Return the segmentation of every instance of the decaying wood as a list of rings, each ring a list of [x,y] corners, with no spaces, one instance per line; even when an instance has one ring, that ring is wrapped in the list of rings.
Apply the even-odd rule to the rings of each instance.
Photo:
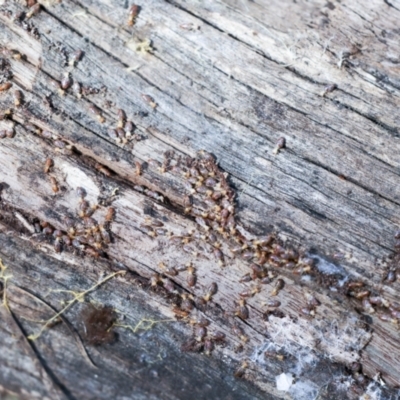
[[[202,1],[154,0],[143,2],[130,15],[125,1],[42,1],[40,11],[30,17],[26,6],[6,0],[0,9],[1,83],[12,83],[0,93],[1,111],[0,167],[1,207],[0,255],[10,275],[7,292],[11,314],[3,308],[0,357],[6,368],[0,371],[0,385],[8,391],[32,398],[269,398],[353,398],[373,396],[396,399],[400,365],[398,338],[398,291],[395,234],[399,225],[398,98],[399,94],[397,29],[400,3],[375,1],[309,2]],[[31,342],[23,339],[36,332],[51,313],[35,296],[59,311],[72,296],[56,290],[85,291],[109,273],[121,270],[127,271],[86,296],[97,305],[108,305],[132,322],[118,321],[119,341],[95,348],[84,342],[78,303],[63,316],[71,325],[71,332],[61,323]],[[207,157],[200,150],[212,153],[216,161],[214,173],[235,193],[235,229],[210,229],[212,211],[195,185],[189,185],[190,168]],[[76,188],[83,187],[89,207],[97,205],[93,217],[111,237],[99,254],[89,243],[74,248],[44,232],[45,223],[67,235],[66,217],[77,220],[83,200]],[[193,329],[187,321],[195,316],[208,318],[210,334],[219,331],[227,335],[223,345],[216,343],[211,355],[182,353],[181,346],[206,348],[203,340],[190,345]],[[263,247],[256,242],[271,233],[264,260],[270,282],[239,282],[263,256],[247,257],[246,252]],[[275,377],[283,373],[296,374],[296,382],[287,392],[277,391]],[[277,246],[298,251],[293,268],[272,257],[284,257]],[[138,333],[129,333],[142,318],[162,322]],[[172,275],[167,269],[191,264],[195,271],[195,285],[187,270]],[[188,317],[182,307],[182,299],[192,297],[196,307]],[[128,120],[136,127],[129,136],[114,131]],[[206,304],[201,304],[212,282],[219,288]],[[272,299],[281,302],[279,307],[267,307]],[[84,358],[87,350],[97,369]],[[106,221],[109,207],[116,213]],[[243,250],[232,251],[239,242]],[[309,269],[304,259],[314,263]]]

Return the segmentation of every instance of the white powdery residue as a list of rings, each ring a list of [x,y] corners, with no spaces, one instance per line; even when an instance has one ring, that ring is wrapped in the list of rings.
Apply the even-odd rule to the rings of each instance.
[[[311,400],[315,399],[318,393],[319,389],[319,387],[314,383],[308,380],[304,380],[306,381],[298,381],[296,382],[290,387],[289,392],[291,395],[293,400]]]
[[[283,373],[275,377],[276,381],[276,386],[278,391],[289,391],[293,383],[293,375],[289,373]]]
[[[313,351],[317,346],[324,351],[324,355],[332,360],[349,364],[359,359],[359,352],[370,340],[371,334],[362,329],[357,326],[357,321],[350,318],[346,318],[331,321],[314,319],[311,324],[309,320],[300,318],[295,321],[288,316],[281,318],[270,316],[267,323],[267,327],[272,343],[297,358],[298,360],[295,373],[299,374],[304,367],[313,363],[317,359]]]
[[[69,164],[63,163],[59,166],[62,171],[65,177],[65,181],[72,190],[76,190],[77,187],[80,187],[84,188],[87,194],[87,201],[95,203],[100,193],[99,189],[94,181],[87,175],[77,167],[73,167]]]
[[[346,271],[342,266],[338,265],[335,264],[317,255],[313,254],[308,254],[307,256],[315,260],[317,269],[322,273],[328,275],[340,275],[344,277],[347,277],[348,275]]]

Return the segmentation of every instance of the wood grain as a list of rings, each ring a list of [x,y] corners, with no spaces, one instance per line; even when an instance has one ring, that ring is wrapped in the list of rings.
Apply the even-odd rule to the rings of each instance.
[[[202,312],[211,320],[210,331],[220,329],[228,336],[225,348],[216,347],[211,357],[183,354],[174,349],[171,364],[177,366],[181,357],[196,366],[196,372],[185,375],[188,386],[209,379],[223,391],[234,381],[215,381],[211,371],[199,372],[208,362],[237,367],[246,359],[250,364],[245,376],[251,383],[236,383],[243,398],[267,393],[274,398],[301,398],[299,383],[289,393],[277,392],[274,377],[282,372],[297,371],[298,382],[306,383],[314,396],[324,396],[325,387],[350,398],[367,392],[368,382],[351,383],[350,365],[359,361],[366,378],[381,376],[388,387],[376,385],[383,396],[395,396],[400,365],[397,325],[379,320],[385,306],[369,316],[359,301],[346,294],[346,282],[363,281],[367,289],[391,303],[399,302],[399,283],[384,281],[389,269],[397,269],[393,238],[399,224],[398,106],[399,102],[397,23],[400,5],[371,0],[367,7],[355,0],[336,2],[281,2],[151,0],[142,3],[133,28],[126,25],[128,10],[124,1],[41,2],[41,11],[26,22],[15,17],[25,6],[5,1],[0,14],[0,42],[3,48],[18,50],[24,57],[15,59],[5,52],[3,70],[11,70],[12,89],[0,94],[2,113],[11,108],[13,117],[1,121],[0,130],[14,122],[16,136],[0,140],[0,177],[4,240],[18,259],[21,234],[29,252],[46,265],[58,260],[47,287],[54,288],[60,273],[72,274],[61,279],[67,289],[73,276],[84,277],[82,262],[95,278],[101,269],[122,267],[148,281],[156,272],[166,275],[163,267],[193,263],[197,271],[197,285],[188,286],[187,271],[171,277],[178,291],[201,299],[211,283],[218,282],[218,293]],[[247,301],[251,317],[244,321],[234,316],[241,291],[258,283],[240,284],[239,278],[250,271],[250,262],[233,255],[231,239],[218,236],[226,267],[220,268],[213,254],[216,242],[209,241],[191,212],[185,214],[185,196],[190,193],[186,178],[173,170],[161,171],[166,154],[194,159],[202,148],[214,155],[235,193],[236,222],[248,240],[273,232],[278,242],[315,258],[315,273],[299,275],[288,269],[268,266],[275,279]],[[112,241],[105,250],[106,259],[95,260],[72,251],[55,252],[50,240],[28,230],[16,213],[31,226],[35,218],[65,231],[64,216],[76,217],[79,204],[76,187],[84,187],[90,204],[101,204],[93,217],[101,222],[110,204],[117,212],[111,227]],[[0,383],[10,390],[36,388],[41,394],[60,389],[65,397],[87,398],[75,384],[79,377],[68,379],[65,370],[78,369],[77,353],[72,354],[67,367],[62,367],[54,350],[50,375],[43,366],[37,369],[53,382],[52,373],[65,379],[48,390],[33,381],[17,380],[15,384]],[[118,289],[108,304],[116,308],[125,297],[121,285],[131,285],[140,304],[147,304],[146,313],[173,318],[172,306],[164,295],[139,290],[136,282],[117,280],[112,284]],[[190,232],[203,232],[200,238],[185,246],[165,236],[151,237],[145,232],[149,219],[161,221],[172,236],[185,236]],[[135,135],[123,144],[110,137],[108,131],[118,124],[117,110],[122,108],[136,127]],[[279,276],[287,283],[278,296],[284,318],[265,318],[266,304]],[[114,383],[108,374],[113,358],[111,345],[101,357],[109,364],[102,371],[111,394],[116,395],[119,383],[129,378],[122,366]],[[183,399],[169,377],[164,379],[165,394],[153,393],[152,385],[137,388],[139,395]],[[53,85],[67,74],[84,89],[79,97],[70,87],[63,92]],[[286,352],[285,362],[270,361],[257,353],[268,348]],[[301,312],[312,294],[321,302],[313,319]],[[49,331],[55,341],[71,347],[74,340],[65,332]],[[242,342],[231,329],[239,323],[249,340],[242,353],[237,351]],[[24,307],[13,298],[10,286],[10,306],[17,320]],[[23,91],[23,105],[16,108],[12,95],[16,89]],[[159,330],[154,335],[173,344],[173,329],[166,328],[165,338]],[[15,265],[15,286],[29,285]],[[273,151],[279,138],[285,137],[287,146],[275,155]],[[114,359],[124,363],[133,361],[118,348]],[[83,50],[83,58],[70,66],[72,51]],[[49,175],[42,172],[46,158],[54,161]],[[181,322],[177,330],[190,337],[190,329]],[[195,208],[204,208],[201,196],[194,195]],[[50,177],[56,178],[60,191],[53,193]],[[34,292],[42,298],[47,288],[43,283]],[[347,376],[348,387],[338,385],[341,375]],[[135,346],[127,338],[114,346]],[[135,172],[135,161],[143,165],[142,175]],[[300,369],[307,352],[313,357]],[[91,111],[95,105],[105,123]],[[67,148],[57,148],[57,140],[63,140]],[[24,373],[35,367],[25,361]],[[197,392],[196,398],[207,398],[207,392]],[[329,93],[325,87],[334,84],[338,87]],[[155,190],[162,202],[150,197]],[[10,318],[4,338],[13,326]],[[43,131],[52,132],[52,137],[44,137]],[[129,392],[125,382],[122,396]]]

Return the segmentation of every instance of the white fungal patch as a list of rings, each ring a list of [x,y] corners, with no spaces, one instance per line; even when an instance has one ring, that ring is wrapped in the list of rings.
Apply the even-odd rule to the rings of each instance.
[[[312,321],[300,318],[294,322],[290,317],[278,318],[271,315],[267,323],[267,328],[272,341],[277,346],[292,355],[299,358],[298,367],[300,371],[305,365],[313,362],[315,357],[313,349],[318,348],[322,350],[324,356],[334,361],[349,364],[359,359],[359,351],[364,348],[371,338],[371,334],[362,329],[357,326],[357,320],[351,317],[340,320],[329,321],[322,319],[315,319]]]
[[[76,167],[72,167],[70,164],[62,163],[58,165],[62,172],[63,172],[66,184],[71,188],[75,193],[76,188],[80,187],[84,188],[87,194],[86,200],[87,200],[91,203],[95,204],[100,193],[99,189],[95,182],[83,171]],[[76,192],[75,195],[75,204],[77,201],[77,197]]]
[[[288,373],[283,373],[275,377],[277,390],[282,391],[289,391],[289,390],[293,383],[294,379],[292,374]]]

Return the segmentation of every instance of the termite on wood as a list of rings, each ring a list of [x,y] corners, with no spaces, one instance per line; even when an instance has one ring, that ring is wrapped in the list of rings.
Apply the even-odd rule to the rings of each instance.
[[[14,104],[16,107],[20,107],[22,105],[23,99],[23,95],[22,91],[18,90],[17,89],[14,93]]]
[[[323,97],[328,93],[330,93],[337,89],[339,87],[335,84],[331,84],[331,85],[326,86],[323,92],[321,92],[321,96]]]
[[[66,73],[61,80],[60,84],[62,89],[65,90],[66,90],[71,87],[72,83],[72,79],[69,73]]]
[[[105,217],[105,221],[109,222],[113,221],[113,220],[115,216],[115,209],[111,207],[109,209],[108,207],[107,213]]]
[[[117,112],[118,117],[117,128],[124,128],[126,121],[126,113],[121,109],[120,108]]]
[[[69,64],[69,65],[73,67],[74,66],[78,63],[77,62],[81,60],[83,55],[83,51],[81,50],[76,50],[70,55]]]
[[[58,184],[56,178],[52,177],[50,177],[50,180],[53,192],[55,193],[59,192],[59,189]]]
[[[28,13],[26,13],[26,18],[28,19],[37,14],[38,14],[41,8],[40,4],[38,2],[31,7]]]
[[[284,137],[280,137],[282,138],[279,138],[273,151],[273,154],[276,155],[280,152],[280,150],[286,147],[286,139]]]
[[[92,104],[92,105],[89,106],[89,110],[97,117],[100,123],[104,123],[105,122],[105,118],[103,117],[100,109],[96,106]]]
[[[278,279],[276,282],[275,286],[271,294],[271,296],[276,296],[283,288],[285,284],[285,283],[283,279]]]
[[[135,172],[137,176],[143,175],[142,174],[142,164],[138,161],[136,161],[135,164]]]
[[[106,167],[98,163],[95,166],[96,169],[103,174],[108,177],[111,177],[111,173],[109,169]]]
[[[129,10],[127,25],[129,26],[133,26],[135,23],[135,22],[140,10],[140,7],[137,5],[132,5]]]
[[[47,158],[45,162],[44,171],[47,174],[50,170],[50,169],[53,165],[53,160],[51,158]]]
[[[0,85],[0,92],[3,92],[9,90],[11,88],[12,84],[11,82],[5,82],[1,84]]]
[[[142,94],[141,96],[143,100],[147,103],[154,109],[158,106],[157,105],[154,100],[151,96],[146,94]]]

